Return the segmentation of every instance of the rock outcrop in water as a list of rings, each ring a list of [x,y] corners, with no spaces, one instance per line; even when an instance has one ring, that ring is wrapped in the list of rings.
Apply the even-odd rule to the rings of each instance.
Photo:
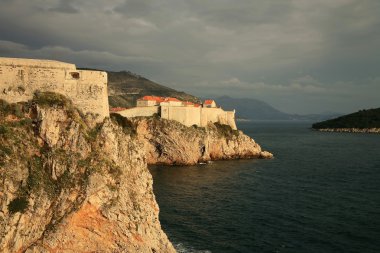
[[[274,156],[270,153],[262,150],[260,146],[250,137],[237,130],[232,130],[228,125],[211,124],[206,128],[194,127],[187,127],[177,122],[163,119],[156,117],[149,118],[134,118],[130,120],[134,126],[137,137],[143,144],[146,154],[148,164],[185,165],[191,165],[212,160],[246,159],[247,158],[261,158],[268,159]]]
[[[68,100],[56,94],[46,94],[37,98],[31,103],[14,105],[0,104],[0,216],[0,252],[176,252],[161,228],[158,218],[159,209],[152,188],[152,178],[147,168],[143,144],[127,129],[107,118],[102,124],[95,125],[81,116]]]

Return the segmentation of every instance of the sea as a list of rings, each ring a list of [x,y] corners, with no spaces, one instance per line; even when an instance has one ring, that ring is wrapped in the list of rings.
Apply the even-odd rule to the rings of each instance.
[[[331,133],[318,132],[310,129],[311,122],[240,122],[238,127],[261,145],[263,149],[272,152],[276,158],[269,160],[242,160],[213,162],[207,165],[187,166],[154,166],[150,168],[154,181],[154,190],[160,209],[160,220],[163,228],[179,253],[220,253],[255,252],[324,253],[335,252],[380,253],[380,135],[373,134]]]

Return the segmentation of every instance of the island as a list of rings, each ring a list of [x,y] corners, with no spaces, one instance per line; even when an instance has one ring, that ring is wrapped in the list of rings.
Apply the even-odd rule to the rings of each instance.
[[[312,128],[319,131],[328,132],[339,132],[362,133],[380,133],[380,108],[375,109],[361,110],[351,114],[346,115],[336,118],[313,124]]]

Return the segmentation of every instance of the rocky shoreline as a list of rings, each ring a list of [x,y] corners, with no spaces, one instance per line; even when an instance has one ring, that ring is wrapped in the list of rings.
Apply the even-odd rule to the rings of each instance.
[[[380,128],[343,128],[324,128],[320,129],[314,129],[321,132],[337,132],[354,133],[369,133],[380,134]]]

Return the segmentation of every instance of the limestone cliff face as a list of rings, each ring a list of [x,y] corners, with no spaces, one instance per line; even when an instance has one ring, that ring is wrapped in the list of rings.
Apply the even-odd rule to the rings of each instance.
[[[1,111],[0,119],[0,252],[176,252],[161,228],[158,218],[159,209],[152,190],[152,178],[147,168],[143,143],[112,120],[107,119],[101,124],[94,126],[85,121],[69,103],[54,103],[50,106],[33,105],[15,106],[0,103]]]
[[[164,120],[154,117],[129,120],[117,114],[97,125],[93,119],[85,118],[65,97],[52,93],[41,93],[28,103],[10,105],[0,100],[0,252],[161,252],[176,252],[161,228],[158,218],[159,208],[156,202],[152,187],[152,178],[147,168],[147,164],[192,164],[211,160],[245,158],[272,158],[271,154],[261,150],[260,146],[249,137],[224,125],[211,125],[206,128],[186,127],[174,121]]]
[[[188,127],[174,121],[151,117],[152,118],[136,118],[130,119],[136,130],[137,138],[143,143],[146,154],[148,164],[186,165],[190,165],[213,160],[221,160],[245,158],[261,158],[268,159],[274,157],[271,153],[261,150],[261,147],[252,139],[248,136],[243,134],[241,131],[233,130],[226,125],[212,124],[206,128]]]

